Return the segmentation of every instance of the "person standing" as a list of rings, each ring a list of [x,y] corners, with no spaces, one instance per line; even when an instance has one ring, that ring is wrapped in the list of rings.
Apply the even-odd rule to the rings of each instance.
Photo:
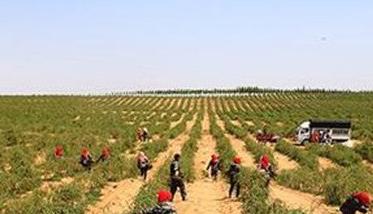
[[[140,171],[140,176],[144,176],[143,177],[145,181],[147,178],[147,173],[150,168],[151,170],[151,166],[148,157],[143,153],[145,152],[140,152],[137,158],[137,164],[138,168]]]
[[[210,159],[209,163],[207,167],[207,170],[211,169],[210,170],[210,174],[214,181],[218,180],[217,179],[218,173],[220,169],[220,163],[219,156],[215,154],[214,153],[211,157],[211,161]]]
[[[89,148],[84,147],[81,152],[80,163],[83,167],[90,171],[91,169],[92,164],[93,162],[92,157],[88,149]]]
[[[175,153],[174,158],[170,165],[170,191],[172,195],[172,200],[170,201],[173,201],[177,189],[179,189],[181,194],[182,200],[185,201],[187,195],[184,182],[183,181],[183,175],[180,168],[180,162],[181,156],[180,154],[176,154]]]
[[[240,171],[241,158],[236,156],[233,160],[227,173],[229,177],[230,186],[229,193],[229,198],[232,198],[232,193],[233,195],[234,190],[236,190],[236,197],[239,197],[240,193],[240,185],[239,176],[241,169]]]

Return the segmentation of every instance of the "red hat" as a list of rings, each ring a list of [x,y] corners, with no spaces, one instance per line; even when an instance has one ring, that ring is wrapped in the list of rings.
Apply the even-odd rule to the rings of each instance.
[[[55,148],[54,154],[56,157],[60,157],[63,156],[64,151],[62,146],[61,145],[57,145]]]
[[[234,156],[233,162],[236,164],[241,164],[241,158],[237,156],[235,158]]]
[[[369,206],[372,201],[372,196],[367,192],[359,192],[357,193],[356,193],[352,196],[355,198],[359,200],[359,202],[366,206]]]
[[[102,150],[102,154],[106,156],[109,156],[110,154],[110,149],[108,147],[104,147]]]
[[[158,201],[158,203],[168,202],[172,200],[172,194],[168,191],[164,190],[160,190],[162,191],[159,191],[157,195]]]
[[[210,156],[212,157],[210,158],[214,159],[218,159],[218,155],[214,154]]]
[[[84,155],[85,156],[89,154],[89,152],[88,148],[84,147],[83,147],[81,151],[81,155]]]

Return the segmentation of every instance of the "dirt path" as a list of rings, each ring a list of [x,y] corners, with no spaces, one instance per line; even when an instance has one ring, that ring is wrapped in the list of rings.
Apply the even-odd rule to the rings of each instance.
[[[274,154],[275,159],[277,162],[278,171],[285,170],[291,170],[296,168],[300,166],[299,165],[296,161],[292,160],[286,156],[280,153],[276,152],[273,151],[273,156]]]
[[[337,210],[339,208],[326,205],[321,197],[310,194],[283,187],[274,183],[273,181],[269,188],[270,199],[273,201],[278,200],[284,202],[288,208],[295,209],[301,209],[310,213],[325,214],[338,213]]]
[[[185,202],[178,201],[179,199],[174,202],[178,213],[183,214],[195,213],[208,214],[215,214],[219,213],[226,214],[241,214],[240,203],[237,201],[233,201],[227,198],[227,184],[220,177],[220,181],[214,182],[209,178],[207,178],[205,169],[210,158],[211,154],[215,153],[216,142],[215,141],[209,132],[209,120],[206,113],[203,122],[203,131],[201,140],[199,142],[198,149],[194,163],[194,170],[196,171],[197,177],[195,182],[187,185],[188,196],[188,200]]]
[[[185,115],[186,114],[183,114],[179,117],[181,118],[177,121],[171,122],[170,125],[170,129],[174,128],[176,125],[177,125],[184,119]]]
[[[329,159],[323,157],[319,157],[318,160],[319,166],[319,170],[321,171],[325,170],[329,168],[335,168],[337,167],[336,164],[335,164]]]
[[[126,179],[120,182],[110,183],[102,190],[99,202],[92,206],[88,208],[86,213],[91,214],[111,213],[112,214],[128,212],[134,200],[140,189],[145,183],[142,179],[130,179]],[[148,181],[152,180],[156,173],[165,162],[171,154],[181,151],[183,145],[187,140],[191,129],[195,121],[196,117],[191,121],[187,122],[187,127],[185,132],[173,140],[169,141],[169,147],[166,151],[159,154],[153,163],[153,169],[149,172],[148,177]]]
[[[225,131],[225,135],[229,140],[233,148],[241,159],[242,160],[242,164],[245,168],[246,167],[256,168],[255,161],[255,160],[252,154],[247,151],[246,147],[245,142],[231,135],[226,133],[225,128],[224,122],[219,118],[217,118],[217,123],[220,128]]]

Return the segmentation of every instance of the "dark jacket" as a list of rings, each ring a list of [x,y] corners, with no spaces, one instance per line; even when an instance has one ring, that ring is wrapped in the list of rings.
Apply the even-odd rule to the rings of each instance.
[[[170,168],[170,176],[173,177],[182,177],[182,174],[180,168],[180,162],[175,160],[174,159],[171,163]]]
[[[340,211],[344,214],[354,214],[358,211],[362,213],[367,213],[369,208],[361,203],[360,203],[358,199],[357,199],[352,196],[350,196],[342,205],[340,208]]]
[[[237,182],[238,180],[238,176],[240,172],[240,165],[233,163],[230,166],[230,167],[227,173],[230,179],[230,182]]]
[[[146,210],[145,210],[140,214],[176,214],[176,210],[175,210],[170,202],[166,202],[161,204],[160,204],[156,206],[153,208]]]

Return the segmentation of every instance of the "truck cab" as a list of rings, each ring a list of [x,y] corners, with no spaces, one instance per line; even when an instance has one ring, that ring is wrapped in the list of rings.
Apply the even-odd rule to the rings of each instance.
[[[302,144],[303,145],[310,142],[311,134],[310,125],[310,121],[305,121],[301,123],[297,129],[297,139],[298,143]]]
[[[297,130],[297,139],[298,143],[303,145],[310,142],[314,140],[312,138],[314,134],[318,134],[320,136],[325,136],[326,133],[330,142],[330,143],[339,142],[345,142],[350,140],[351,136],[351,121],[333,120],[310,120],[302,122],[298,127]],[[315,142],[318,143],[322,142],[321,138],[319,142]]]

